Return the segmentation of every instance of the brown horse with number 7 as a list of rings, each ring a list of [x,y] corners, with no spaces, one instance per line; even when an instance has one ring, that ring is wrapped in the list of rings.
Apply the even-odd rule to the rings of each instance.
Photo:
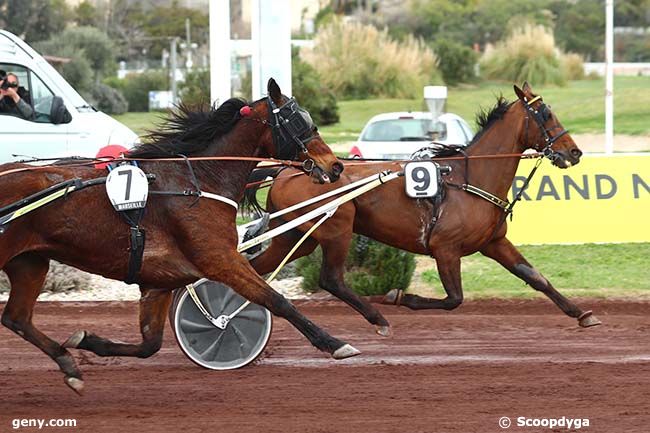
[[[65,375],[65,383],[78,393],[83,389],[82,374],[67,348],[76,348],[91,351],[100,356],[125,356],[148,357],[159,350],[173,289],[192,283],[203,277],[224,283],[248,299],[287,319],[319,349],[338,359],[359,354],[355,348],[331,336],[301,315],[285,298],[273,291],[237,251],[236,208],[229,204],[242,198],[247,179],[257,162],[252,157],[273,157],[306,161],[313,178],[320,183],[337,180],[344,168],[319,135],[307,112],[281,93],[279,86],[271,79],[268,85],[269,96],[250,104],[238,99],[227,100],[217,109],[192,110],[182,107],[160,132],[152,134],[150,141],[133,149],[127,156],[140,159],[139,168],[156,176],[152,188],[169,194],[151,195],[141,224],[147,237],[139,280],[141,293],[140,312],[141,343],[131,344],[113,341],[85,331],[77,331],[63,345],[49,338],[32,323],[33,309],[52,259],[113,279],[124,280],[129,266],[129,227],[111,206],[103,187],[94,186],[76,192],[0,227],[0,268],[6,272],[11,284],[9,299],[2,314],[2,324],[50,356]],[[56,184],[72,179],[83,181],[104,176],[106,172],[89,167],[59,165],[36,168],[18,164],[0,165],[0,208]],[[199,186],[202,191],[220,195],[223,201],[204,199],[182,193]],[[160,161],[180,154],[206,159],[198,161]],[[210,157],[237,157],[235,161],[215,160]]]
[[[344,205],[310,237],[292,257],[294,259],[309,254],[320,244],[323,252],[320,286],[346,302],[376,326],[379,334],[390,335],[389,324],[379,311],[346,287],[343,277],[345,260],[353,232],[367,236],[389,245],[418,254],[426,254],[435,258],[441,281],[447,296],[443,299],[431,299],[394,290],[385,295],[384,303],[403,305],[413,309],[454,309],[463,302],[460,265],[462,257],[478,251],[495,260],[533,288],[545,294],[568,316],[578,319],[580,326],[587,327],[601,323],[588,311],[584,311],[562,295],[525,259],[506,237],[505,201],[518,166],[519,154],[530,148],[543,152],[558,167],[567,168],[578,163],[582,153],[556,117],[526,82],[522,88],[514,87],[518,100],[509,104],[501,98],[492,110],[479,116],[480,130],[467,150],[468,160],[439,161],[452,167],[452,174],[446,178],[446,197],[439,205],[428,199],[410,199],[404,192],[404,178],[390,182]],[[313,186],[302,176],[291,176],[295,170],[284,170],[277,177],[268,195],[267,209],[275,211],[283,209],[334,188],[336,186]],[[271,245],[250,263],[262,275],[271,271],[288,252],[298,235],[290,232],[273,239]],[[400,171],[403,167],[400,163],[348,164],[338,185],[344,185],[384,170]],[[493,197],[502,207],[464,189],[465,184],[471,185]],[[283,219],[290,220],[312,208],[283,215]],[[305,233],[313,223],[307,223],[295,230]],[[269,172],[260,172],[265,177]]]

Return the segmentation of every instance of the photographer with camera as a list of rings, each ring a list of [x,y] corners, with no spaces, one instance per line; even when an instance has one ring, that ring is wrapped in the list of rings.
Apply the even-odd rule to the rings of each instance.
[[[0,115],[5,114],[16,116],[28,120],[32,120],[34,113],[32,107],[22,99],[18,92],[19,83],[18,82],[18,77],[12,73],[5,73],[4,71],[0,71]]]

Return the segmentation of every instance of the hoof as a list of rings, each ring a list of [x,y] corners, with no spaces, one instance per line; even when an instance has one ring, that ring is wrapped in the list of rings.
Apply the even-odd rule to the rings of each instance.
[[[333,358],[338,360],[347,358],[355,356],[360,354],[361,352],[352,346],[348,344],[345,344],[334,352],[332,355]]]
[[[384,337],[389,337],[393,334],[392,333],[390,326],[376,326],[376,333]]]
[[[403,291],[399,289],[392,289],[385,295],[381,302],[383,304],[391,305],[395,305],[399,306],[403,295]]]
[[[62,345],[63,348],[77,348],[78,346],[85,337],[85,331],[77,331],[67,339]]]
[[[68,386],[79,395],[83,395],[84,385],[84,384],[83,380],[75,377],[67,376],[63,379],[67,386]]]
[[[585,328],[600,325],[603,323],[593,315],[592,311],[588,311],[584,313],[579,317],[578,316],[579,326],[580,326]]]

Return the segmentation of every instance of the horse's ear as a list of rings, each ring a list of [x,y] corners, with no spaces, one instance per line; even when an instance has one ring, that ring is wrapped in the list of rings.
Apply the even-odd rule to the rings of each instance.
[[[522,89],[524,93],[528,94],[532,94],[532,89],[527,81],[525,81]]]
[[[526,96],[523,90],[518,87],[517,85],[513,85],[513,88],[515,93],[520,100],[524,101],[526,100]]]
[[[270,96],[276,105],[281,105],[282,101],[282,95],[281,90],[279,86],[276,81],[272,78],[270,78],[267,84],[267,91]]]

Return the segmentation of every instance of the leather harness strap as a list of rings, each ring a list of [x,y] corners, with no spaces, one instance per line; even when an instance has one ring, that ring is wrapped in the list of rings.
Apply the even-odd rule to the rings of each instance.
[[[488,192],[470,184],[462,184],[459,189],[469,192],[478,196],[490,202],[499,207],[505,211],[507,210],[510,204],[507,200],[503,200],[496,196]]]
[[[448,186],[471,193],[480,197],[490,202],[503,210],[507,213],[511,212],[511,205],[509,201],[500,198],[488,192],[473,185],[465,183],[463,184],[457,184],[449,182],[445,182]]]

